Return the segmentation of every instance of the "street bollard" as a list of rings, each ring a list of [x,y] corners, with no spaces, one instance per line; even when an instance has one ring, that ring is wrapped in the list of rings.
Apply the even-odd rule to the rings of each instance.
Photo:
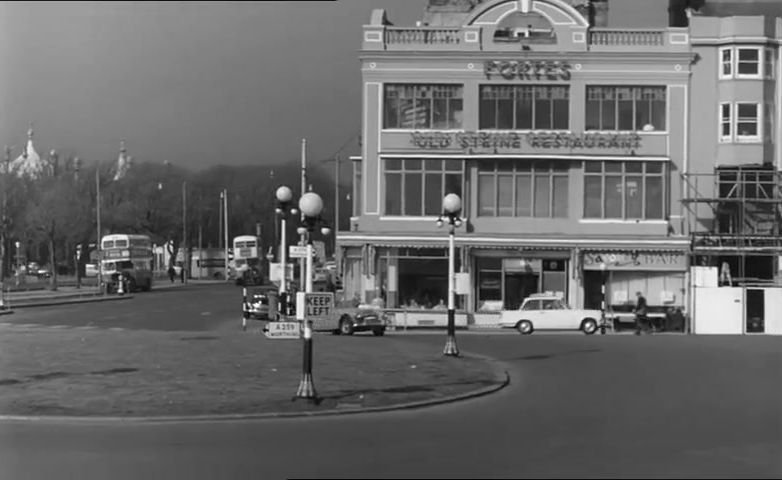
[[[242,327],[244,331],[246,331],[247,323],[247,318],[249,313],[247,303],[247,291],[246,287],[243,287],[243,291],[242,312]]]

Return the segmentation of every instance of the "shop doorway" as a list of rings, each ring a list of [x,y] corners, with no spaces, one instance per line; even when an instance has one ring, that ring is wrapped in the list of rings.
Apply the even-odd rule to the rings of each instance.
[[[746,312],[745,318],[746,322],[745,328],[747,333],[765,333],[765,317],[764,313],[765,307],[764,289],[746,289],[746,300],[745,304]]]
[[[530,294],[538,292],[539,278],[538,274],[522,272],[514,272],[512,273],[506,272],[504,276],[504,309],[518,309],[525,298],[527,298]]]

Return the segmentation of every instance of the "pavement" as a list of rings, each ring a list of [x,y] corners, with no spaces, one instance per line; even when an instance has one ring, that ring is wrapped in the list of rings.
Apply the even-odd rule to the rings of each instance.
[[[328,415],[414,408],[459,400],[495,392],[508,384],[509,378],[502,363],[463,351],[458,358],[444,357],[441,349],[434,349],[412,336],[393,331],[380,338],[367,333],[347,336],[316,334],[313,341],[313,380],[318,400],[295,399],[302,373],[302,341],[298,339],[268,339],[262,332],[265,322],[253,321],[247,331],[168,332],[80,327],[57,327],[0,322],[0,419],[90,421],[176,421]],[[95,288],[60,289],[56,292],[15,292],[6,296],[6,304],[19,308],[89,301],[128,300],[132,295],[100,295]],[[189,285],[160,283],[155,289],[185,288]]]

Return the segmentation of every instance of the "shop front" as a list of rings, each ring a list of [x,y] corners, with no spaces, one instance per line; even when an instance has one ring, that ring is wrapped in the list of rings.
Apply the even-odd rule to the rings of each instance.
[[[687,283],[688,255],[686,250],[648,250],[626,249],[606,249],[582,251],[582,279],[584,307],[600,309],[603,298],[603,288],[604,284],[606,311],[622,322],[633,322],[633,310],[637,301],[637,292],[641,292],[647,300],[650,317],[664,318],[666,314],[677,309],[684,310],[687,303]]]

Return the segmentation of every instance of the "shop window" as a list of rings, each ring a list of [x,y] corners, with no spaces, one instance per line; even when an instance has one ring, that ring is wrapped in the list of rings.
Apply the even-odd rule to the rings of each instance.
[[[442,198],[449,193],[454,193],[462,197],[463,175],[462,170],[463,166],[462,161],[450,159],[446,160],[438,159],[385,159],[384,164],[385,192],[385,215],[428,216],[435,216],[442,213]]]
[[[478,286],[477,291],[477,310],[490,310],[491,305],[495,305],[502,301],[502,262],[500,258],[487,258],[479,257],[476,261]]]
[[[627,219],[664,219],[666,177],[662,162],[627,162],[605,161],[586,161],[584,165],[585,190],[584,205],[584,218]]]
[[[394,84],[385,84],[384,89],[384,128],[389,129],[462,129],[463,89],[462,85]]]
[[[527,161],[498,160],[480,162],[478,174],[478,216],[564,218],[568,215],[569,162],[564,161],[555,161],[541,160],[533,162]]]
[[[666,131],[666,111],[667,95],[665,86],[587,86],[586,117],[586,130],[607,131]]]
[[[479,129],[515,130],[567,130],[569,126],[569,86],[559,86],[523,85],[518,86],[496,85],[482,85],[480,91]]]
[[[397,285],[399,290],[398,295],[399,303],[398,308],[421,309],[437,309],[447,305],[448,283],[448,259],[439,254],[440,258],[429,258],[421,256],[413,257],[399,257],[397,261],[398,277]],[[456,295],[457,308],[461,308],[462,297]],[[457,272],[459,268],[457,260]],[[441,249],[440,253],[445,249]]]

